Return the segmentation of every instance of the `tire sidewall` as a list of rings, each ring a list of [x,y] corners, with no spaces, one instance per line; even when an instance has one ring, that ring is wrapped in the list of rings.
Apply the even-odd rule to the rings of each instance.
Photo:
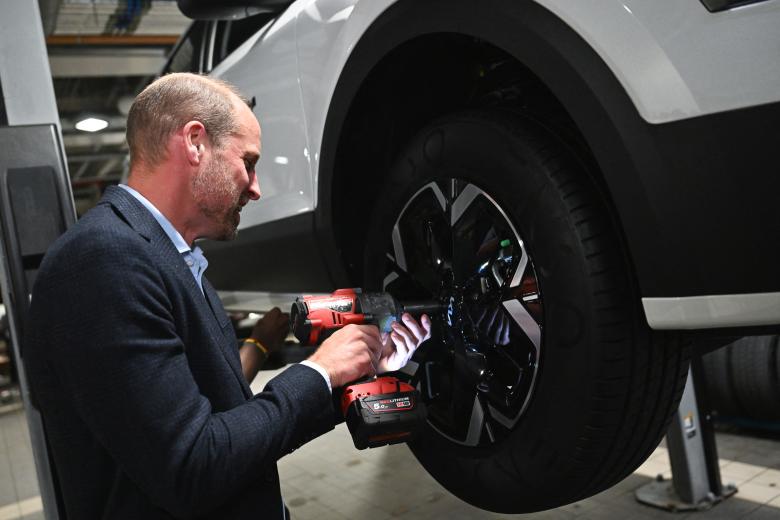
[[[565,191],[555,182],[555,171],[577,167],[573,160],[549,159],[539,141],[547,132],[530,120],[518,120],[499,113],[466,113],[437,120],[417,135],[400,155],[391,172],[375,211],[371,229],[375,231],[368,242],[365,269],[367,280],[375,286],[381,278],[391,229],[404,206],[421,187],[432,181],[456,178],[470,182],[488,193],[504,211],[525,243],[539,281],[543,307],[542,340],[539,371],[530,404],[524,415],[506,439],[490,448],[468,448],[447,440],[431,428],[411,447],[421,463],[452,492],[473,503],[483,502],[493,509],[498,502],[549,503],[549,497],[537,496],[554,481],[562,488],[574,469],[571,461],[577,459],[578,439],[586,425],[592,423],[591,407],[602,354],[593,292],[583,239],[564,198]],[[496,489],[497,497],[474,497],[469,484],[474,478],[493,481],[485,487]],[[508,485],[518,492],[511,497],[504,496]]]

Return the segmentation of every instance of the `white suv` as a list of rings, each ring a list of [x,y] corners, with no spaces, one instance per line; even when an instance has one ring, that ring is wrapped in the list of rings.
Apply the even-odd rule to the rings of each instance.
[[[273,0],[179,1],[183,11],[197,20],[172,56],[167,69],[205,72],[229,80],[254,99],[264,141],[259,171],[263,199],[243,209],[240,236],[233,242],[207,245],[210,281],[225,291],[323,291],[354,286],[390,291],[400,299],[436,298],[449,306],[435,321],[435,336],[418,353],[404,376],[420,387],[429,409],[429,428],[410,447],[426,470],[457,496],[479,507],[500,512],[529,512],[572,502],[609,487],[633,471],[658,444],[678,403],[694,348],[716,345],[725,337],[780,329],[780,238],[778,152],[780,145],[780,1],[686,0]]]

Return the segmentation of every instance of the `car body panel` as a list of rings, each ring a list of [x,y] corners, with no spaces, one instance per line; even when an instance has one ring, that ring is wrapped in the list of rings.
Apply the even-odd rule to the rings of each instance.
[[[677,321],[657,315],[668,304],[700,306],[701,301],[678,298],[717,296],[719,306],[733,296],[780,294],[780,277],[759,252],[780,227],[772,218],[770,193],[776,193],[776,181],[762,174],[762,165],[771,164],[775,131],[763,118],[775,118],[780,106],[780,60],[773,59],[780,40],[780,0],[770,0],[712,15],[698,1],[651,3],[631,0],[591,2],[498,0],[479,5],[454,4],[446,17],[414,16],[415,10],[433,7],[403,0],[299,0],[219,65],[213,73],[232,82],[261,103],[255,110],[263,129],[263,158],[260,163],[264,203],[247,206],[242,215],[242,228],[260,227],[305,215],[312,215],[313,261],[326,263],[329,279],[311,290],[327,290],[328,283],[342,284],[338,263],[342,260],[327,231],[333,227],[330,188],[337,172],[332,157],[351,98],[374,64],[403,39],[427,32],[471,30],[479,23],[451,14],[460,6],[460,16],[481,8],[495,22],[503,9],[519,20],[532,11],[543,24],[527,26],[537,44],[548,42],[551,61],[544,61],[526,50],[515,52],[523,36],[504,29],[475,34],[516,56],[546,83],[572,116],[596,157],[624,232],[637,275],[648,320],[656,328],[722,328],[753,323],[743,315],[753,307],[738,297],[730,307],[738,311],[689,320],[690,313],[676,312]],[[729,268],[745,256],[759,260],[756,270],[741,273]],[[760,323],[780,323],[780,316],[770,312]],[[723,234],[731,236],[732,247],[722,254]],[[372,37],[381,33],[394,35],[378,42]],[[755,219],[739,208],[754,207]],[[746,182],[736,182],[740,169]],[[297,240],[306,232],[299,224]],[[351,66],[359,54],[362,65]],[[560,83],[566,77],[578,84]],[[367,161],[366,178],[373,173]]]
[[[644,119],[655,124],[773,102],[780,100],[780,62],[778,55],[780,16],[780,1],[774,0],[749,5],[717,13],[710,13],[700,2],[691,0],[650,2],[639,0],[576,2],[565,0],[536,0],[569,25],[599,54],[621,83]]]
[[[780,313],[780,292],[773,293],[740,294],[674,298],[643,298],[643,305],[650,327],[657,330],[691,330],[734,327],[759,327],[777,324]]]
[[[320,178],[320,153],[325,125],[331,100],[341,73],[353,50],[368,27],[394,2],[390,0],[359,1],[355,0],[327,0],[323,1],[307,0],[297,20],[299,37],[298,44],[301,88],[303,104],[309,123],[309,138],[315,151],[313,157],[313,168],[316,184]]]
[[[716,14],[709,13],[698,1],[653,3],[634,1],[571,2],[563,0],[537,0],[575,30],[601,56],[623,86],[643,119],[656,124],[780,100],[780,60],[776,59],[780,18],[780,0],[772,0]],[[364,33],[395,0],[299,0],[222,62],[212,73],[232,82],[261,102],[255,111],[264,129],[264,156],[260,164],[264,179],[262,208],[246,208],[241,228],[313,210],[318,204],[319,159],[328,109],[342,70]],[[691,47],[690,41],[702,42]]]
[[[257,167],[263,200],[263,204],[249,204],[242,211],[240,229],[311,211],[314,207],[314,186],[310,167],[307,125],[300,98],[295,29],[296,4],[268,24],[255,35],[244,43],[214,69],[211,74],[234,84],[246,95],[257,103],[253,110],[261,125],[262,139],[262,155]]]

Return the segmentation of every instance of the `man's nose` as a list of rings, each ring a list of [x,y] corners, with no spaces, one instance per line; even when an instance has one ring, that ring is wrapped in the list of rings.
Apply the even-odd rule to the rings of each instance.
[[[259,186],[259,182],[256,173],[252,178],[248,191],[250,200],[257,200],[261,197],[261,192]]]

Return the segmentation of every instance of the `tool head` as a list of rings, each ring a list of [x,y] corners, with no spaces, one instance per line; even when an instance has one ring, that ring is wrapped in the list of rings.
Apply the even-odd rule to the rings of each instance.
[[[406,302],[402,304],[403,311],[417,317],[421,316],[422,314],[435,315],[447,309],[447,305],[435,300],[428,301]]]
[[[300,299],[297,299],[292,305],[290,313],[290,328],[300,343],[306,345],[316,343],[316,339],[311,343],[312,326],[311,322],[308,318],[308,307],[305,302]]]

